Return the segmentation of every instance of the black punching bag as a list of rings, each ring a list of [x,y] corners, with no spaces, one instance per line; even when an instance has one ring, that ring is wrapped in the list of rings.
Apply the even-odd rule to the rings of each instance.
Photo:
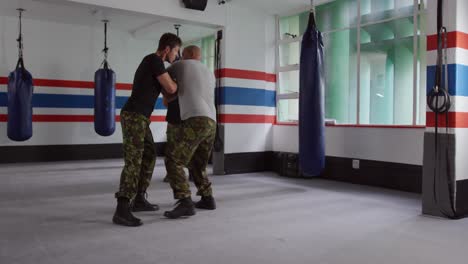
[[[107,43],[107,25],[108,21],[104,21],[105,25],[105,49],[104,47],[105,58],[103,63],[103,67],[95,72],[94,114],[94,125],[96,133],[102,136],[109,136],[113,134],[115,130],[115,93],[116,75],[114,71],[110,69],[107,60],[107,54],[108,50]]]
[[[26,141],[32,137],[32,107],[33,85],[33,79],[31,74],[25,69],[23,59],[22,50],[23,52],[22,33],[22,24],[21,20],[23,9],[18,9],[20,13],[19,18],[20,31],[18,40],[19,46],[19,58],[15,70],[9,74],[8,81],[8,111],[7,134],[9,139],[16,141]]]
[[[300,73],[299,124],[299,156],[300,168],[304,176],[319,176],[322,172],[325,166],[325,122],[324,99],[324,84],[323,45],[321,32],[317,30],[313,12],[310,13],[308,28],[303,36],[300,63]]]

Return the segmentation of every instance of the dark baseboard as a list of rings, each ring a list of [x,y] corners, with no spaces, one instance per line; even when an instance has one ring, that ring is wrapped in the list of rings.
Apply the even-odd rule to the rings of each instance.
[[[457,181],[457,193],[456,204],[457,212],[459,215],[468,216],[468,179],[463,180]]]
[[[83,160],[104,159],[123,158],[122,148],[122,144],[97,144],[95,145],[59,145],[37,146],[4,146],[0,147],[0,163],[40,162],[64,161],[73,160]],[[162,156],[164,152],[165,143],[156,143],[155,146],[158,156]]]
[[[356,170],[352,168],[352,159],[348,158],[332,157],[326,157],[326,166],[322,178],[364,185],[376,186],[381,187],[417,193],[421,193],[422,166],[393,163],[367,160],[360,160],[360,169]],[[122,158],[122,144],[101,144],[99,145],[69,145],[35,146],[6,146],[0,147],[0,163],[39,162],[104,159]],[[226,174],[234,174],[267,171],[274,171],[280,173],[281,169],[281,162],[279,153],[271,151],[265,152],[240,153],[224,154],[224,170]],[[459,183],[460,198],[459,207],[466,206],[464,210],[468,210],[468,203],[460,201],[468,201],[468,181],[464,181]],[[158,156],[162,156],[164,152],[165,143],[155,143]]]
[[[386,188],[416,193],[422,193],[422,166],[387,162],[367,160],[359,160],[359,169],[352,169],[352,158],[331,157],[326,157],[326,167],[321,177],[328,179],[352,183],[356,184],[373,186]]]
[[[422,187],[422,166],[367,160],[360,160],[360,169],[352,169],[352,158],[330,157],[326,157],[326,167],[320,178],[352,183],[356,184],[380,187],[416,193],[421,193]],[[285,164],[281,159],[281,155],[277,152],[257,152],[253,153],[245,153],[225,154],[224,165],[225,174],[231,174],[255,172],[266,171],[274,171],[280,174],[286,172],[290,175],[292,170],[284,168]]]
[[[268,171],[272,170],[272,164],[274,164],[274,152],[269,151],[267,152],[256,152],[242,153],[224,154],[224,170],[225,174],[234,174],[255,172]]]

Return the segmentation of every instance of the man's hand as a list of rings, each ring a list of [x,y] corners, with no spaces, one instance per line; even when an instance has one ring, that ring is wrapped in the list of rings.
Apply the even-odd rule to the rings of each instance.
[[[176,95],[178,94],[174,94],[172,95],[164,96],[164,99],[169,103],[170,103],[175,100],[176,100],[178,96]]]
[[[164,106],[166,106],[167,107],[169,103],[175,100],[178,96],[178,94],[177,93],[173,94],[170,94],[163,90],[161,92],[163,95],[163,102]]]
[[[167,108],[169,104],[170,103],[178,98],[176,97],[178,96],[174,96],[169,98],[164,96],[163,99],[163,105]]]

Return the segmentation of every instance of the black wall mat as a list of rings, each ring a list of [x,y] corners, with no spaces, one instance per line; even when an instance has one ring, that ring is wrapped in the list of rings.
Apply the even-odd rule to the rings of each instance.
[[[357,184],[375,186],[417,193],[421,193],[422,166],[392,163],[387,162],[364,160],[360,160],[360,169],[356,170],[352,168],[352,159],[348,158],[332,157],[326,157],[326,167],[324,172],[322,178],[346,182]],[[100,144],[98,145],[73,145],[39,146],[16,146],[0,147],[0,163],[41,162],[75,160],[109,159],[114,158],[122,158],[122,144]],[[270,151],[266,152],[224,154],[224,169],[226,174],[234,174],[267,171],[274,171],[278,173],[284,172],[284,167],[281,161],[281,153],[277,152]],[[459,208],[463,207],[468,211],[468,180],[458,182],[459,195],[457,201]],[[156,143],[156,149],[159,157],[164,154],[165,143]]]
[[[323,173],[320,177],[326,179],[347,182],[355,184],[374,186],[416,193],[421,193],[422,189],[422,166],[387,162],[366,160],[359,160],[360,164],[359,169],[352,169],[352,163],[353,159],[337,157],[326,157],[326,167]],[[280,174],[285,174],[284,163],[283,157],[285,153],[271,152],[257,152],[253,153],[245,153],[225,154],[225,170],[226,174],[233,174],[266,171],[274,171]]]
[[[422,166],[378,161],[364,160],[359,160],[360,162],[359,169],[352,169],[352,163],[353,159],[337,157],[326,157],[326,167],[322,177],[324,178],[357,184],[381,187],[416,193],[421,193],[422,189]]]
[[[244,153],[224,154],[224,170],[226,174],[234,174],[256,172],[265,171],[269,171],[273,170],[274,162],[273,155],[274,157],[274,152],[258,152]]]
[[[62,161],[73,160],[111,159],[116,158],[123,158],[122,148],[122,144],[100,144],[98,145],[60,145],[38,146],[8,146],[0,147],[0,163],[38,162]],[[158,156],[162,156],[164,153],[165,143],[156,143],[155,146]]]
[[[468,214],[468,179],[464,179],[466,180],[461,180],[457,181],[457,191],[456,204],[457,212],[458,214],[467,216]]]

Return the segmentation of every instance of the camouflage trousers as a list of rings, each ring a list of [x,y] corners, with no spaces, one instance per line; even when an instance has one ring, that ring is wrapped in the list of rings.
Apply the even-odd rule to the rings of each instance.
[[[123,150],[125,165],[121,174],[119,191],[115,195],[117,198],[124,197],[132,200],[137,193],[146,191],[150,184],[155,166],[156,158],[156,151],[154,146],[154,142],[150,126],[150,120],[143,115],[136,113],[121,111],[121,123],[123,135]]]
[[[204,196],[208,196],[212,195],[211,183],[207,176],[206,169],[212,149],[215,138],[216,128],[216,122],[209,118],[205,117],[194,117],[188,119],[177,125],[168,124],[167,131],[167,139],[165,163],[169,181],[174,193],[174,199],[180,199],[187,198],[191,196],[189,181],[185,175],[184,168],[187,167],[193,176],[195,184],[198,190],[197,195]]]

